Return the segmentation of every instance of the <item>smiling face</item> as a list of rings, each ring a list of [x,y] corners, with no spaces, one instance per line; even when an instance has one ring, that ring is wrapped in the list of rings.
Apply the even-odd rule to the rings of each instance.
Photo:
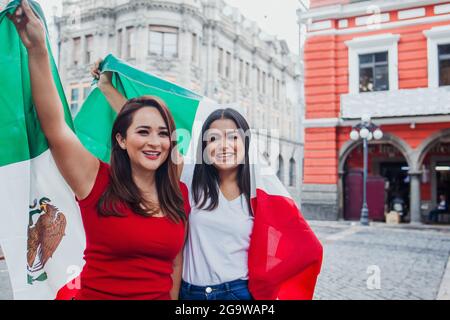
[[[206,143],[205,155],[206,155],[209,162],[218,170],[236,170],[240,164],[244,163],[245,151],[244,141],[234,121],[229,119],[218,119],[211,123],[211,124],[205,135]]]
[[[129,157],[132,169],[137,170],[156,171],[167,159],[170,152],[170,146],[171,144],[169,131],[165,122],[159,111],[153,107],[144,107],[135,112],[131,123],[126,132],[126,137],[122,137],[118,132],[116,139],[122,149],[126,151]]]

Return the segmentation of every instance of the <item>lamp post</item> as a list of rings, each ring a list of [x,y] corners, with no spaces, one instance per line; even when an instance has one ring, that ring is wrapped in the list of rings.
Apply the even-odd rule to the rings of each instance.
[[[354,141],[357,141],[361,138],[363,141],[364,169],[363,170],[363,203],[361,211],[360,223],[364,226],[369,226],[369,210],[367,204],[367,188],[368,154],[368,141],[373,140],[371,139],[379,140],[383,137],[383,133],[380,128],[371,122],[371,116],[365,115],[361,118],[361,122],[354,126],[353,127],[349,137]]]

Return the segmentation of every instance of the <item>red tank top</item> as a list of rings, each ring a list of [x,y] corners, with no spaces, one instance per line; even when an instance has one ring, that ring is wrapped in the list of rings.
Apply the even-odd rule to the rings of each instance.
[[[100,162],[100,166],[93,189],[85,199],[78,201],[81,211],[86,237],[86,248],[84,252],[84,259],[86,263],[81,273],[81,288],[77,293],[75,299],[140,299],[170,299],[169,293],[172,287],[172,281],[173,261],[184,245],[185,226],[183,222],[175,223],[167,217],[144,217],[134,213],[128,207],[124,206],[124,217],[104,217],[99,215],[96,207],[99,200],[109,183],[109,167],[106,163]],[[188,194],[185,186],[180,183],[185,200]]]

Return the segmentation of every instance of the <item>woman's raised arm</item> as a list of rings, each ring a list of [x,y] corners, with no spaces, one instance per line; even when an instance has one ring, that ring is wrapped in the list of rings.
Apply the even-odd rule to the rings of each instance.
[[[17,9],[15,13],[9,16],[16,28],[23,43],[27,49],[32,94],[34,103],[42,129],[48,141],[50,149],[60,172],[79,199],[85,198],[92,189],[99,167],[99,160],[86,150],[74,133],[66,123],[64,117],[63,107],[52,76],[46,42],[44,26],[30,6],[27,0],[22,0],[21,4]]]

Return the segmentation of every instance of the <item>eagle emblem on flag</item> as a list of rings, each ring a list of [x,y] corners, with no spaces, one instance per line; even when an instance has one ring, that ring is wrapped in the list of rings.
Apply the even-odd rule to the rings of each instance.
[[[52,204],[49,198],[43,197],[38,202],[35,198],[33,205],[30,206],[29,219],[27,234],[27,259],[28,283],[31,284],[35,281],[44,281],[48,278],[46,272],[42,272],[47,262],[51,258],[61,242],[65,234],[66,224],[66,217],[57,207]],[[41,272],[38,276],[33,277],[33,274]],[[36,220],[35,215],[39,215]]]

